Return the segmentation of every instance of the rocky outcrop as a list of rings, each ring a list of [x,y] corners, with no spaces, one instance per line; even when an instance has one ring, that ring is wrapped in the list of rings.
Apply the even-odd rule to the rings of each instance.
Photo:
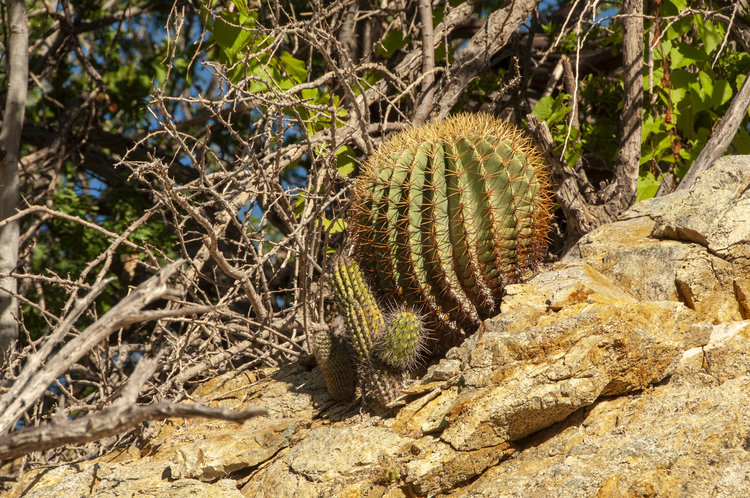
[[[228,409],[262,405],[270,414],[239,425],[225,422],[173,419],[157,425],[148,443],[94,460],[27,472],[9,496],[119,496],[137,494],[156,496],[431,496],[443,494],[473,496],[747,496],[750,490],[750,157],[726,157],[701,176],[693,189],[638,204],[618,221],[588,234],[558,263],[526,283],[510,286],[500,315],[485,322],[479,331],[434,366],[404,394],[403,405],[390,418],[374,415],[356,403],[337,404],[328,397],[319,371],[295,364],[274,372],[227,374],[208,383],[194,393],[196,398]]]

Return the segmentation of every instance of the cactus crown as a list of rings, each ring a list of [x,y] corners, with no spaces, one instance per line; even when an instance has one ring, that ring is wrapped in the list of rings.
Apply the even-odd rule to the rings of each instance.
[[[431,327],[445,330],[472,329],[496,312],[505,286],[520,280],[524,272],[534,268],[546,251],[552,203],[547,176],[540,155],[527,138],[515,127],[485,114],[459,114],[443,121],[426,124],[395,135],[384,143],[368,161],[356,183],[349,222],[356,258],[381,295],[420,307],[430,319]]]

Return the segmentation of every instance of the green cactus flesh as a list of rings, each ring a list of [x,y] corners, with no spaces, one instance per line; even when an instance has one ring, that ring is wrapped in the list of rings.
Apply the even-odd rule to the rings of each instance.
[[[388,365],[399,370],[407,370],[417,364],[423,345],[422,326],[420,316],[409,310],[404,309],[393,314],[386,329],[383,334],[378,349],[380,358]]]
[[[329,331],[323,330],[316,335],[314,341],[314,354],[320,369],[323,375],[327,390],[333,399],[340,401],[345,401],[353,399],[356,388],[356,378],[351,358],[344,344],[340,343]]]
[[[356,184],[349,220],[357,259],[382,295],[416,306],[433,318],[432,322],[451,330],[476,328],[482,320],[496,312],[505,286],[520,280],[522,274],[536,265],[545,253],[552,205],[546,172],[538,152],[517,128],[486,115],[461,114],[403,132],[386,141],[368,161]]]

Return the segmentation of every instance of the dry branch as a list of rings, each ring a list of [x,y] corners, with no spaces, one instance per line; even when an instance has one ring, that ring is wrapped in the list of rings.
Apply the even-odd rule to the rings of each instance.
[[[10,0],[6,3],[9,32],[5,56],[8,66],[6,74],[8,84],[5,105],[2,114],[3,123],[0,132],[0,220],[10,217],[17,209],[19,196],[19,158],[21,131],[23,126],[28,83],[28,26],[25,0]],[[18,303],[14,296],[17,288],[17,280],[10,275],[16,267],[18,256],[19,227],[16,221],[0,228],[0,274],[9,275],[0,278],[0,287],[6,291],[0,291],[0,369],[4,367],[8,359],[10,350],[18,336]]]
[[[13,427],[23,412],[37,400],[51,384],[84,355],[113,332],[122,327],[132,315],[151,302],[161,297],[168,292],[167,280],[185,261],[179,260],[166,266],[158,273],[133,290],[129,295],[76,337],[67,343],[42,365],[43,358],[24,368],[22,377],[26,382],[15,382],[11,389],[0,398],[0,434],[5,434]]]
[[[433,22],[431,0],[419,0],[419,6],[420,16],[422,27],[422,55],[423,59],[422,68],[422,72],[423,76],[421,97],[413,118],[413,123],[418,124],[423,123],[429,114],[432,107],[435,92],[435,88],[434,84],[435,80],[434,73],[435,64]]]
[[[611,214],[612,220],[635,203],[637,191],[641,145],[641,126],[643,107],[643,0],[624,0],[623,5],[623,65],[624,71],[623,75],[624,93],[623,108],[620,121],[620,144],[615,161],[616,183],[616,191],[609,202],[611,206],[608,210]]]
[[[481,29],[477,31],[462,50],[456,54],[455,60],[448,70],[450,77],[436,93],[435,99],[438,104],[432,114],[433,118],[440,119],[447,116],[472,82],[484,71],[490,67],[493,56],[508,43],[511,37],[522,24],[527,21],[538,2],[534,0],[512,0],[509,5],[492,13]]]
[[[84,443],[122,433],[144,422],[171,417],[202,417],[241,422],[250,418],[265,415],[265,410],[252,408],[240,411],[214,408],[202,405],[193,405],[161,402],[150,405],[135,405],[138,395],[144,384],[159,367],[159,358],[150,359],[144,357],[139,361],[120,398],[111,406],[98,413],[89,415],[73,420],[56,421],[33,428],[20,430],[0,437],[0,461],[7,460],[36,451],[43,451],[64,445]]]

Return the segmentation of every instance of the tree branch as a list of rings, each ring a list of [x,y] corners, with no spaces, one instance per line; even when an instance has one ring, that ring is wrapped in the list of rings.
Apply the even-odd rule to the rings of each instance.
[[[419,0],[419,7],[420,15],[422,26],[422,72],[424,76],[422,83],[422,89],[419,103],[412,121],[416,124],[424,122],[431,110],[435,92],[435,79],[434,72],[435,64],[433,22],[431,0]]]
[[[42,451],[69,444],[79,444],[122,433],[146,421],[174,417],[203,417],[240,422],[253,417],[267,415],[265,410],[252,408],[241,411],[214,408],[202,405],[192,405],[163,402],[144,406],[135,404],[139,393],[145,383],[153,374],[159,366],[159,358],[147,358],[143,357],[138,363],[116,403],[98,413],[72,420],[58,421],[32,428],[20,430],[0,437],[0,460],[7,460],[36,451]]]
[[[624,100],[620,124],[621,134],[619,150],[615,160],[616,188],[615,196],[608,203],[612,204],[613,219],[634,204],[636,199],[641,147],[641,129],[643,106],[643,0],[624,0],[623,5],[623,66]]]
[[[18,191],[19,183],[18,170],[21,132],[24,119],[28,82],[28,27],[25,0],[10,0],[6,2],[10,31],[6,56],[8,61],[8,87],[2,125],[0,132],[0,219],[5,219],[14,213],[18,204]],[[2,368],[18,335],[18,302],[13,296],[17,288],[17,281],[13,276],[0,277],[0,287],[8,291],[0,293],[0,369]],[[0,273],[10,275],[16,267],[18,255],[19,227],[17,221],[0,228]]]
[[[432,114],[432,118],[441,119],[448,115],[460,97],[476,77],[491,66],[492,56],[506,45],[517,28],[527,20],[538,3],[536,0],[512,0],[508,6],[493,12],[489,17],[482,28],[472,37],[464,48],[457,52],[453,63],[448,71],[451,75],[449,82],[439,89],[435,97],[438,104]]]
[[[185,261],[178,260],[166,266],[157,274],[145,281],[105,314],[76,337],[67,343],[42,366],[42,361],[27,364],[19,377],[29,379],[25,382],[16,381],[8,392],[0,398],[0,434],[5,434],[13,427],[24,411],[36,401],[53,382],[96,345],[123,326],[133,314],[168,292],[167,280]]]

